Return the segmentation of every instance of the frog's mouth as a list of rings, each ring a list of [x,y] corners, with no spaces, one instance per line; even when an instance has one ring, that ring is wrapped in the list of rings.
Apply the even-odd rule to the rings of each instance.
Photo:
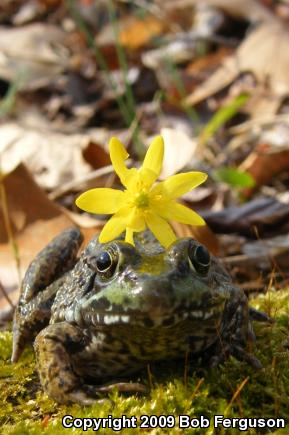
[[[81,319],[72,319],[80,323],[86,325],[98,327],[127,325],[132,326],[138,326],[147,328],[160,327],[170,327],[185,321],[203,321],[211,319],[218,314],[219,310],[206,308],[205,310],[193,308],[188,310],[174,310],[176,311],[155,315],[152,313],[145,313],[138,311],[140,310],[119,313],[107,312],[103,312],[83,313],[81,322],[78,321]]]

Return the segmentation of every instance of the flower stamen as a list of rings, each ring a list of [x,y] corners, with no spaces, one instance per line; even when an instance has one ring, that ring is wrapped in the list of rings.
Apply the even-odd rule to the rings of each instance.
[[[149,207],[149,196],[147,192],[145,191],[141,191],[141,192],[135,195],[135,198],[134,203],[137,208],[139,208],[143,209]]]

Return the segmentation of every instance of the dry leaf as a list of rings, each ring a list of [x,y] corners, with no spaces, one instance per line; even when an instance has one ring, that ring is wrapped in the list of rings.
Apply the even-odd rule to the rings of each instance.
[[[9,217],[19,253],[21,268],[20,273],[22,278],[28,265],[38,252],[55,236],[64,229],[74,225],[70,217],[65,213],[56,204],[49,200],[44,191],[36,184],[28,170],[21,164],[12,172],[4,178],[3,183],[6,194]],[[13,301],[16,302],[18,297],[18,275],[16,267],[15,258],[8,240],[3,219],[3,205],[0,205],[0,281]],[[94,234],[100,230],[99,222],[95,220],[95,227],[82,230],[85,236],[86,243]],[[0,306],[6,305],[6,300],[0,296]]]
[[[101,145],[94,142],[89,142],[83,150],[82,154],[85,160],[89,163],[92,168],[97,169],[111,164],[111,162],[108,154]]]
[[[249,155],[239,167],[240,171],[245,171],[251,174],[255,181],[257,186],[261,186],[265,184],[269,181],[275,176],[281,172],[288,169],[289,165],[289,151],[288,147],[285,149],[278,149],[278,147],[273,147],[267,144],[261,144]]]
[[[91,169],[90,165],[86,162],[83,153],[88,160],[93,159],[93,166],[97,166],[97,157],[101,159],[100,165],[104,162],[106,152],[103,150],[99,151],[99,145],[95,145],[92,152],[92,143],[95,143],[94,136],[96,139],[96,143],[106,143],[110,133],[104,131],[103,129],[91,131],[86,134],[64,134],[54,131],[48,126],[35,128],[36,120],[32,127],[14,122],[3,124],[0,128],[0,144],[1,166],[2,171],[8,173],[21,162],[24,162],[35,177],[36,181],[43,187],[50,190],[55,188],[73,179],[89,173]],[[89,148],[86,147],[90,144]]]
[[[252,237],[266,235],[270,235],[277,232],[288,232],[289,223],[289,197],[288,192],[276,195],[276,198],[270,197],[263,197],[252,200],[240,206],[231,206],[219,211],[203,211],[202,216],[210,227],[216,232],[226,233],[231,233],[235,232]]]
[[[216,256],[220,254],[218,238],[216,236],[212,231],[207,225],[203,226],[189,226],[175,221],[170,223],[178,237],[191,237],[197,240],[202,244],[206,246],[211,253]]]
[[[262,84],[267,84],[272,91],[280,95],[284,95],[289,93],[289,78],[288,74],[289,66],[289,33],[285,27],[277,21],[263,23],[257,29],[250,33],[236,51],[235,55],[225,59],[222,66],[194,92],[186,98],[186,103],[191,105],[195,104],[219,91],[229,84],[242,72],[251,72]]]
[[[26,82],[22,84],[22,89],[34,89],[45,85],[52,80],[55,80],[55,76],[63,71],[68,61],[68,52],[63,45],[65,34],[60,28],[52,25],[41,23],[36,23],[18,28],[10,28],[0,27],[0,77],[8,81],[14,81],[20,79]]]
[[[121,44],[127,48],[134,50],[139,49],[150,42],[154,37],[158,36],[164,32],[167,26],[164,20],[161,20],[155,16],[151,15],[148,15],[141,19],[135,16],[131,16],[122,22],[121,30],[119,34],[119,39]]]
[[[182,169],[189,164],[192,166],[192,161],[194,157],[197,145],[197,140],[194,138],[190,138],[187,134],[180,130],[173,129],[167,128],[161,128],[161,134],[164,140],[165,149],[163,166],[161,174],[161,178],[166,178],[178,172]]]
[[[158,74],[161,75],[163,69],[167,67],[168,62],[174,64],[181,63],[192,60],[193,58],[198,57],[199,49],[203,50],[205,42],[220,28],[223,23],[223,15],[215,9],[206,7],[201,3],[197,8],[196,6],[194,13],[189,11],[186,13],[190,16],[194,17],[193,24],[188,31],[179,31],[173,35],[167,36],[164,46],[147,51],[142,54],[142,63],[149,68],[156,69]],[[161,82],[161,78],[159,78],[160,84]]]
[[[229,15],[236,18],[248,20],[252,22],[261,22],[274,20],[274,17],[269,10],[258,1],[254,0],[205,0],[201,2],[224,11]],[[192,0],[192,3],[198,3],[200,0]]]

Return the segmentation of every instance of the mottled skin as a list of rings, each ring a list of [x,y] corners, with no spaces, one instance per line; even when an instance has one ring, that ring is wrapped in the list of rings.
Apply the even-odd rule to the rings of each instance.
[[[144,238],[134,247],[120,240],[100,245],[97,237],[93,238],[77,260],[76,255],[83,238],[76,228],[66,230],[53,240],[36,258],[26,272],[14,320],[12,361],[17,361],[25,345],[35,339],[35,350],[41,383],[49,396],[60,402],[94,403],[100,392],[109,391],[110,386],[100,386],[111,379],[132,373],[145,366],[152,361],[183,357],[188,352],[192,355],[208,352],[213,366],[231,355],[241,360],[245,360],[255,367],[261,367],[260,361],[246,351],[247,341],[255,339],[250,319],[268,321],[266,314],[251,309],[243,292],[232,284],[230,277],[214,257],[210,256],[206,249],[196,241],[190,238],[180,239],[165,250],[156,243]],[[143,390],[140,384],[121,383],[116,385],[121,391]]]

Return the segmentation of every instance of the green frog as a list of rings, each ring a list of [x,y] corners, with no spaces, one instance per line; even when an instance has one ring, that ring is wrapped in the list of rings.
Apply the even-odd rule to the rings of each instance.
[[[102,394],[112,389],[111,380],[132,374],[153,361],[184,358],[187,353],[194,358],[207,352],[213,366],[223,361],[230,355],[246,361],[256,368],[262,367],[259,360],[246,349],[248,342],[255,339],[251,320],[271,321],[267,315],[248,306],[248,301],[242,290],[233,285],[229,275],[214,256],[199,242],[191,238],[183,238],[176,241],[166,250],[144,233],[134,246],[121,240],[115,240],[105,244],[100,244],[96,235],[78,257],[77,255],[83,238],[78,228],[69,228],[58,236],[39,253],[26,272],[22,285],[20,298],[14,317],[12,362],[16,362],[27,343],[34,341],[34,346],[40,380],[44,390],[50,397],[61,403],[68,402],[91,404]],[[142,391],[143,385],[135,383],[120,382],[115,385],[122,391]]]

